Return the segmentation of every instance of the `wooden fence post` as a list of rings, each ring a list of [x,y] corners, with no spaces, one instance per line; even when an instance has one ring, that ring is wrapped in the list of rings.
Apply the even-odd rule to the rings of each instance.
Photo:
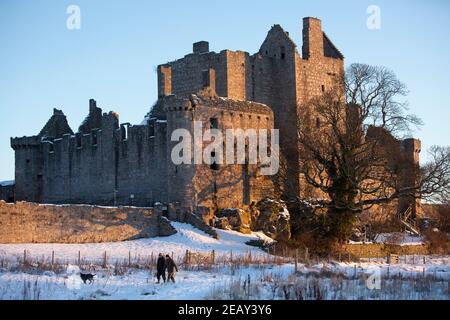
[[[51,263],[53,268],[54,262],[54,249],[52,252],[52,262]]]
[[[211,257],[211,261],[214,266],[215,263],[215,250],[212,250]]]
[[[250,287],[251,281],[250,274],[248,274],[248,280],[247,284],[248,294],[248,300],[250,300],[250,296],[251,292],[250,291]]]
[[[23,263],[25,266],[27,258],[27,253],[25,248],[23,256]]]
[[[104,251],[103,262],[103,268],[106,268],[107,266],[107,253],[108,252]]]
[[[307,247],[305,250],[305,262],[308,263],[309,261],[309,250]]]
[[[298,271],[298,249],[296,249],[295,254],[295,273],[299,272]]]
[[[131,253],[129,250],[128,257],[128,264],[130,268],[131,265]]]
[[[81,253],[82,252],[78,251],[78,266],[81,266]]]

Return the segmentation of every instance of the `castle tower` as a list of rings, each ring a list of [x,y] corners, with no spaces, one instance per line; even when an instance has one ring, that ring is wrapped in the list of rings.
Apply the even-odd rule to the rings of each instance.
[[[401,142],[402,158],[402,166],[400,174],[400,188],[413,188],[417,187],[420,177],[420,163],[421,141],[417,139],[406,139]],[[403,214],[408,208],[412,208],[412,218],[415,219],[419,213],[421,201],[417,193],[414,193],[401,197],[399,201],[399,214]]]
[[[15,152],[15,201],[24,201],[39,202],[41,201],[43,186],[43,158],[40,137],[38,136],[32,136],[34,137],[11,138],[11,146]]]

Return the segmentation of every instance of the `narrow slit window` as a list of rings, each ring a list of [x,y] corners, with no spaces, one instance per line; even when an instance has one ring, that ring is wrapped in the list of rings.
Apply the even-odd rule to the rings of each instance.
[[[284,46],[281,46],[280,51],[281,52],[280,55],[282,60],[285,60],[286,56],[286,52],[284,51],[286,51]]]
[[[218,119],[216,118],[210,118],[210,128],[213,129],[217,129],[219,128]]]
[[[97,146],[98,141],[97,136],[97,132],[92,132],[92,146]]]
[[[216,152],[211,152],[212,164],[210,165],[210,169],[214,171],[218,171],[220,168],[219,164],[217,164],[216,156]]]
[[[123,126],[121,126],[121,132],[122,140],[125,141],[129,138],[128,137],[127,127]]]

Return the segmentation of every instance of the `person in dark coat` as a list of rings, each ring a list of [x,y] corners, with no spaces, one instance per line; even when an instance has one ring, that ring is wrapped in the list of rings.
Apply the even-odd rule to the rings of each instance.
[[[166,255],[166,263],[168,274],[168,280],[166,281],[172,281],[174,284],[175,282],[175,273],[178,272],[178,269],[173,259],[168,255]]]
[[[165,284],[166,280],[166,268],[167,270],[166,260],[162,254],[160,253],[158,257],[157,264],[157,278],[158,282],[157,282],[159,285],[161,276]]]

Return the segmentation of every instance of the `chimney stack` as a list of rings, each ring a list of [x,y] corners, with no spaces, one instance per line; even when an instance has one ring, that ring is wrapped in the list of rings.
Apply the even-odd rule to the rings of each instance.
[[[209,51],[209,42],[205,41],[201,41],[193,44],[193,53],[196,54],[208,53]]]
[[[303,18],[303,44],[302,53],[304,59],[319,58],[324,56],[324,40],[322,28],[321,21],[320,19],[309,17]]]

